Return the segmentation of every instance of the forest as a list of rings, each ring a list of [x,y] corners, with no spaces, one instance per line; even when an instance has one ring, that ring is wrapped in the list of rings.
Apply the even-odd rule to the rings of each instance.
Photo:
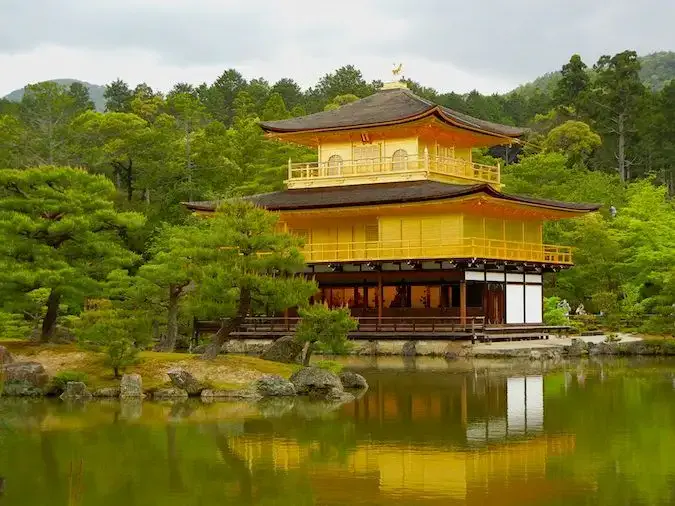
[[[382,82],[366,82],[357,67],[345,66],[323,76],[313,87],[304,90],[290,77],[272,84],[262,78],[247,80],[235,69],[227,70],[212,83],[196,86],[179,82],[165,95],[142,83],[133,88],[119,79],[105,86],[105,112],[96,112],[85,86],[76,82],[67,87],[51,82],[28,85],[20,102],[0,100],[0,296],[0,336],[55,339],[66,329],[110,343],[110,356],[124,357],[143,335],[158,337],[164,349],[173,349],[195,316],[215,318],[236,315],[244,303],[252,312],[292,306],[308,298],[316,286],[292,276],[303,266],[293,239],[273,235],[275,217],[240,203],[228,206],[216,220],[195,220],[180,202],[221,199],[281,189],[288,161],[313,161],[316,155],[306,148],[265,139],[257,122],[292,117],[335,108],[378,91]],[[525,86],[505,95],[458,94],[438,91],[408,79],[408,87],[422,97],[478,118],[530,128],[521,145],[474,152],[477,159],[502,158],[504,192],[571,201],[601,203],[603,210],[584,219],[550,223],[545,230],[545,241],[574,246],[576,268],[549,275],[545,294],[602,315],[612,325],[629,320],[643,331],[673,334],[675,330],[675,126],[675,80],[656,84],[641,79],[641,62],[634,51],[626,51],[588,64],[574,54],[547,87]]]

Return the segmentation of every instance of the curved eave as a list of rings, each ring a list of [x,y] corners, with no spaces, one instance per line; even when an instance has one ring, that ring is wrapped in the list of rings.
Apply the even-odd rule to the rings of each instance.
[[[486,184],[468,186],[465,190],[446,195],[437,195],[426,197],[403,198],[373,202],[366,201],[343,203],[338,202],[329,204],[321,203],[299,206],[290,204],[267,206],[259,204],[263,207],[273,212],[284,212],[303,211],[327,209],[384,206],[388,205],[422,203],[441,201],[451,201],[455,199],[483,194],[503,201],[565,213],[571,216],[585,214],[601,209],[601,204],[576,204],[523,197],[503,193]],[[199,212],[213,212],[218,207],[218,202],[183,202],[182,204],[188,209]],[[245,198],[255,202],[255,195]],[[301,192],[304,190],[290,190]]]
[[[418,114],[407,116],[384,122],[357,124],[345,126],[329,127],[310,129],[299,129],[279,128],[264,122],[259,123],[260,127],[268,134],[289,135],[296,134],[314,134],[382,127],[406,124],[432,116],[435,116],[450,126],[501,139],[508,140],[514,140],[524,135],[525,130],[509,135],[488,130],[472,125],[467,124],[452,117],[444,111],[441,106],[436,105]]]

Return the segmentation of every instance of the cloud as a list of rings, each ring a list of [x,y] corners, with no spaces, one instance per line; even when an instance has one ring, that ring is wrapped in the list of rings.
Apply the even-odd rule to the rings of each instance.
[[[167,79],[192,82],[215,79],[225,68],[234,67],[249,77],[261,75],[271,80],[290,75],[306,86],[313,84],[323,74],[349,62],[359,66],[369,79],[386,79],[393,61],[405,61],[408,77],[443,90],[501,91],[561,66],[574,53],[580,53],[591,64],[601,55],[631,48],[643,53],[675,47],[675,34],[669,25],[675,17],[675,2],[664,0],[593,2],[586,0],[478,0],[471,2],[452,0],[342,0],[338,3],[318,0],[37,0],[0,0],[0,63],[13,71],[0,73],[0,91],[18,81],[20,86],[30,78],[75,77],[95,82],[98,76],[121,76],[132,82],[147,81],[164,90],[172,85]]]

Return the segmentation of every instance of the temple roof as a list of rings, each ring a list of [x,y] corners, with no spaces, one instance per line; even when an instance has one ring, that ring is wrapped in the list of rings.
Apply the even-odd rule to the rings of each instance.
[[[254,195],[243,198],[271,211],[284,211],[376,205],[434,201],[474,195],[482,193],[498,199],[529,205],[542,206],[560,211],[587,212],[598,210],[601,206],[597,204],[582,204],[510,195],[497,191],[488,184],[457,185],[425,180],[421,181],[369,184],[341,187],[296,189]],[[189,209],[197,211],[215,211],[220,201],[204,201],[202,202],[190,202],[183,204]]]
[[[327,131],[344,130],[356,127],[371,127],[404,123],[432,116],[452,126],[494,136],[513,138],[519,137],[525,133],[524,129],[481,120],[433,103],[416,95],[406,88],[395,88],[397,89],[382,90],[372,95],[330,111],[325,111],[301,117],[276,121],[260,122],[261,127],[267,132],[284,133],[311,131]]]

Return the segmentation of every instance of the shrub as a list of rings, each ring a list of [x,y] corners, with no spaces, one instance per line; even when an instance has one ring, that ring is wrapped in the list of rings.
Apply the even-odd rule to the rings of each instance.
[[[119,378],[121,373],[126,367],[137,363],[138,349],[150,341],[150,335],[146,320],[140,318],[136,318],[133,312],[113,309],[94,309],[83,313],[75,328],[76,334],[81,345],[88,348],[106,353],[105,365],[113,370],[115,378]]]
[[[561,300],[559,297],[549,297],[544,299],[544,322],[546,325],[559,326],[570,325],[570,320],[565,314],[565,310],[559,307]]]
[[[335,361],[327,360],[317,361],[314,365],[316,367],[327,370],[336,374],[339,374],[343,369],[343,365]]]
[[[304,343],[309,343],[303,364],[308,366],[315,343],[319,343],[323,351],[336,354],[348,352],[348,336],[349,332],[356,329],[359,324],[351,316],[348,308],[331,309],[323,304],[316,304],[299,310],[301,319],[296,329],[295,336],[298,341]]]
[[[86,373],[75,371],[61,371],[55,375],[52,379],[52,383],[53,389],[59,392],[63,392],[65,389],[68,382],[81,382],[86,384],[88,380],[88,377]]]

